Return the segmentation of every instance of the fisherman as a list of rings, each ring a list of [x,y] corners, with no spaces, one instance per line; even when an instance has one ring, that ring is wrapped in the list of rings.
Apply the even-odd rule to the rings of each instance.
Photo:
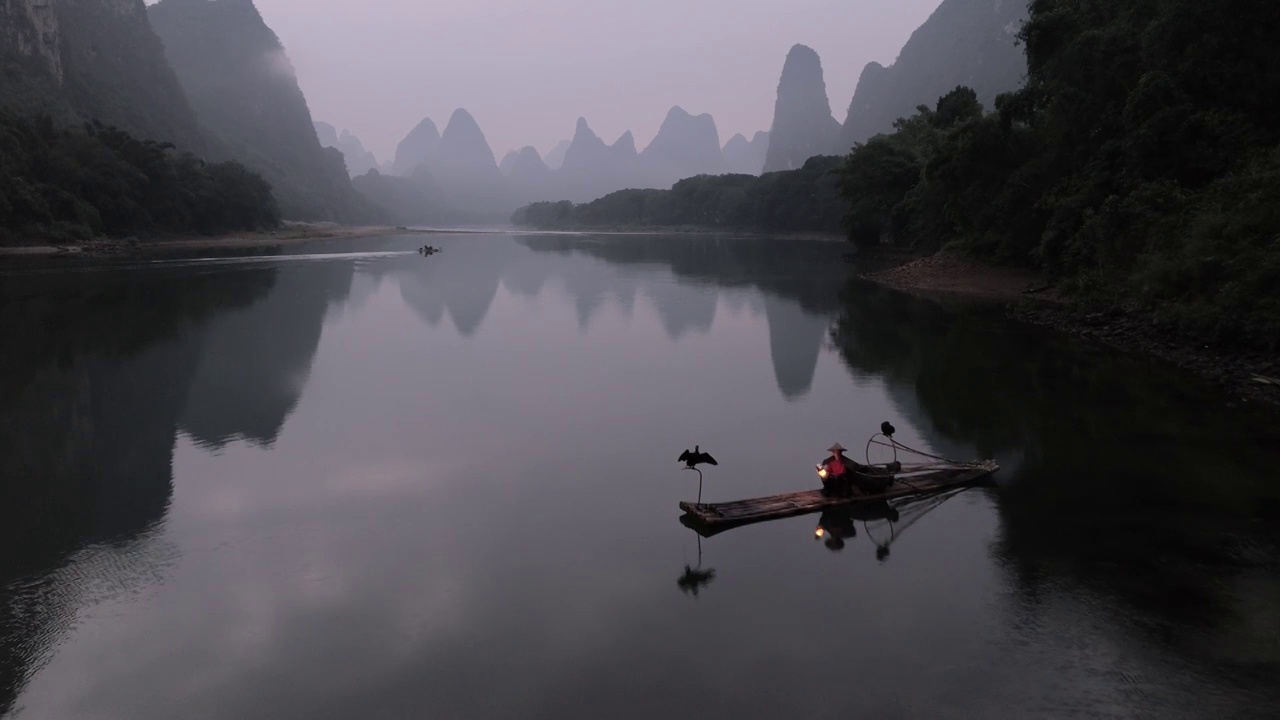
[[[852,493],[853,467],[854,463],[843,456],[844,448],[837,443],[828,449],[832,454],[819,465],[819,475],[823,483],[823,494],[832,497],[849,497]]]

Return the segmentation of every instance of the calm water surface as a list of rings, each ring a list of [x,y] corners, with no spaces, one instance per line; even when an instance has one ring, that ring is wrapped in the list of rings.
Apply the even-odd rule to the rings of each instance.
[[[422,236],[289,248],[280,255],[0,271],[0,716],[28,719],[429,718],[1269,717],[1280,704],[1280,477],[1275,428],[1243,415],[1184,375],[1005,322],[992,311],[933,303],[846,282],[840,244],[674,237],[458,236],[426,238],[445,251],[427,260],[413,253]],[[998,486],[903,510],[899,523],[858,521],[842,547],[815,539],[815,516],[743,528],[702,541],[678,522],[677,502],[697,494],[696,475],[678,470],[676,455],[697,443],[721,460],[706,476],[706,499],[723,500],[812,487],[812,466],[834,440],[856,449],[887,418],[906,442],[950,457],[999,459]]]

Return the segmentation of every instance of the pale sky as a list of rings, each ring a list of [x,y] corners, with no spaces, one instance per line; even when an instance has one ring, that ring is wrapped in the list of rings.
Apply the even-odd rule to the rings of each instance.
[[[580,115],[609,143],[630,128],[641,150],[650,140],[670,107],[678,104],[693,114],[708,112],[715,116],[722,143],[738,131],[747,135],[770,126],[777,83],[786,53],[795,42],[813,46],[822,59],[834,116],[842,122],[863,65],[872,60],[887,64],[942,0],[369,0],[255,0],[259,10],[284,43],[315,118],[353,131],[382,162],[390,158],[398,141],[424,117],[432,117],[442,132],[454,108],[465,107],[474,115],[499,159],[508,150],[533,144],[543,155],[560,140],[570,138]]]

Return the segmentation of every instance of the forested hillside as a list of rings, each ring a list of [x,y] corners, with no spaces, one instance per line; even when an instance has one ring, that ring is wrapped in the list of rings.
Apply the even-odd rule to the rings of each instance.
[[[1157,322],[1218,341],[1269,347],[1280,345],[1280,147],[1280,59],[1273,42],[1280,34],[1280,6],[1268,0],[1207,3],[1196,0],[1034,0],[1020,36],[1028,54],[1029,76],[1025,88],[997,99],[995,112],[985,113],[972,90],[960,88],[896,126],[896,132],[857,146],[847,160],[842,179],[853,237],[860,243],[934,248],[949,243],[981,256],[1039,268],[1082,296],[1125,303],[1154,312]]]
[[[567,201],[535,203],[520,209],[511,217],[514,224],[542,229],[622,227],[696,227],[776,232],[840,232],[843,209],[836,172],[842,161],[836,157],[813,157],[798,170],[752,175],[701,175],[679,181],[670,190],[632,189],[615,192],[589,203],[575,204]]]
[[[143,0],[58,0],[54,2],[0,2],[0,107],[28,116],[47,113],[63,124],[76,124],[84,120],[97,120],[120,128],[136,136],[174,144],[182,150],[203,153],[207,147],[195,117],[164,55],[164,49],[150,25]]]
[[[15,243],[32,238],[44,241],[84,240],[99,235],[115,236],[190,233],[211,233],[272,227],[279,223],[279,214],[269,186],[263,179],[235,162],[207,163],[188,153],[176,153],[172,144],[136,139],[124,131],[97,123],[86,123],[83,129],[59,128],[48,115],[29,120],[0,110],[0,237]]]
[[[231,231],[274,226],[280,218],[269,184],[237,163],[207,163],[198,158],[210,148],[150,24],[142,0],[59,0],[55,2],[0,2],[0,242],[65,242],[101,236],[147,236]]]
[[[895,120],[912,114],[918,104],[931,102],[959,84],[974,89],[983,103],[990,106],[998,94],[1015,90],[1022,85],[1026,71],[1025,53],[1018,43],[1017,33],[1027,18],[1027,0],[944,0],[926,21],[912,34],[893,63],[886,67],[873,61],[864,68],[848,110],[841,134],[841,152],[847,152],[855,142],[863,142],[875,135],[892,131]]]
[[[164,44],[165,53],[200,122],[218,145],[218,157],[232,158],[261,173],[271,184],[288,219],[370,222],[374,208],[352,188],[341,151],[321,147],[307,103],[286,53],[275,33],[267,26],[251,0],[163,0],[149,8],[150,22]]]

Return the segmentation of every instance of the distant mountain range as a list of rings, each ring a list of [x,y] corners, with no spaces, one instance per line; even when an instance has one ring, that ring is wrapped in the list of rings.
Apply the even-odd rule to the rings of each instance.
[[[571,144],[570,140],[566,139],[557,144],[546,156],[544,160],[549,169],[558,169],[563,163],[566,152]]]
[[[366,149],[360,139],[345,129],[340,132],[333,126],[327,123],[317,121],[313,123],[319,140],[322,146],[337,149],[343,156],[348,174],[353,177],[363,175],[372,170],[380,167],[375,155]]]
[[[815,156],[845,155],[854,144],[891,130],[895,119],[912,115],[918,105],[929,105],[958,85],[972,86],[990,109],[997,94],[1018,88],[1025,73],[1025,58],[1016,43],[1016,33],[1026,16],[1026,4],[1004,0],[945,0],[922,27],[914,33],[895,62],[887,67],[872,62],[864,69],[843,125],[833,117],[819,54],[802,44],[790,48],[777,87],[774,117],[770,131],[756,133],[751,140],[737,134],[721,147],[715,121],[709,114],[693,115],[678,107],[671,108],[652,142],[638,153],[630,131],[610,144],[598,136],[583,117],[578,119],[572,139],[561,143],[543,160],[531,146],[508,154],[496,174],[491,163],[492,154],[473,119],[463,111],[467,131],[455,141],[437,135],[430,119],[425,120],[401,142],[392,172],[406,176],[421,164],[453,204],[475,211],[498,211],[529,202],[554,199],[586,202],[621,189],[668,188],[681,179],[703,174],[753,174],[798,169]]]
[[[513,150],[508,152],[499,166],[499,170],[505,177],[524,182],[544,182],[550,170],[538,153],[536,149],[531,146],[526,146],[517,151]]]
[[[751,140],[747,140],[742,134],[736,134],[727,141],[723,149],[723,156],[727,172],[738,174],[758,174],[764,165],[769,145],[769,132],[761,131],[754,134]]]
[[[283,46],[249,0],[162,0],[148,8],[141,0],[1,0],[0,5],[0,104],[21,113],[45,113],[67,126],[96,118],[144,138],[165,141],[207,158],[239,160],[268,179],[286,219],[364,222],[392,216],[403,222],[505,218],[515,207],[542,200],[588,201],[625,188],[669,188],[680,179],[703,174],[749,174],[802,167],[810,157],[845,154],[853,144],[892,129],[892,122],[962,83],[974,88],[988,107],[998,93],[1017,88],[1025,72],[1025,59],[1014,38],[1026,13],[1025,3],[1004,0],[945,0],[908,41],[896,61],[887,67],[872,62],[864,68],[843,125],[831,115],[821,60],[812,49],[798,44],[788,53],[778,82],[774,116],[769,132],[733,136],[723,145],[714,118],[673,106],[650,144],[639,150],[630,131],[607,143],[581,118],[571,136],[542,157],[532,146],[508,153],[499,164],[478,122],[465,109],[454,111],[442,133],[431,119],[424,119],[399,143],[394,157],[381,164],[351,132],[314,121]]]
[[[362,191],[385,190],[386,194],[373,200],[410,224],[427,221],[411,219],[451,215],[462,218],[504,221],[515,208],[530,202],[565,198],[585,202],[623,188],[670,188],[677,180],[697,175],[726,173],[731,165],[722,149],[714,119],[709,114],[693,115],[679,107],[672,107],[650,145],[639,151],[629,130],[609,144],[599,137],[584,118],[578,118],[572,139],[557,146],[545,161],[531,145],[506,154],[498,164],[476,120],[464,109],[455,110],[443,134],[430,118],[422,120],[399,144],[389,174],[420,184],[429,181],[430,195],[415,196],[404,183],[385,177],[375,182],[357,181]],[[756,133],[753,143],[742,140],[727,149],[733,154],[733,171],[759,175],[768,133]],[[348,167],[355,165],[348,155]]]

